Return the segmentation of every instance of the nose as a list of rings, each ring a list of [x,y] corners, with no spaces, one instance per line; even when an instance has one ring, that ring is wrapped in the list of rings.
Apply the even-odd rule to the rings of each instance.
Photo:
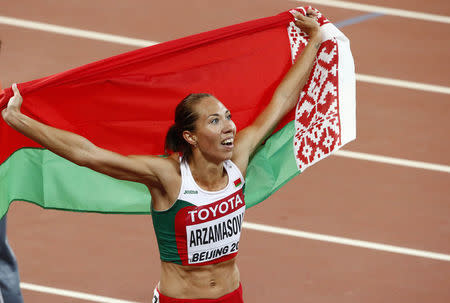
[[[227,133],[226,134],[230,133],[234,133],[235,131],[235,125],[233,121],[231,120],[225,120],[224,126],[223,129],[223,133]]]

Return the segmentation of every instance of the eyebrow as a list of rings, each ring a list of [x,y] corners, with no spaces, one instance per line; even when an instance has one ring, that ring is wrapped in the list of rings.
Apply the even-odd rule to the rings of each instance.
[[[219,117],[220,115],[217,113],[216,113],[209,115],[208,118],[211,117],[215,116]],[[230,113],[230,110],[226,110],[225,114]]]

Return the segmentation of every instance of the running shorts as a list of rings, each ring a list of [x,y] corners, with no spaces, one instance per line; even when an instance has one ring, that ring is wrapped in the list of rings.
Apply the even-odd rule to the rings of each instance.
[[[179,299],[168,297],[160,293],[157,287],[155,288],[152,303],[244,303],[243,296],[242,286],[241,283],[236,290],[221,297],[216,299]]]

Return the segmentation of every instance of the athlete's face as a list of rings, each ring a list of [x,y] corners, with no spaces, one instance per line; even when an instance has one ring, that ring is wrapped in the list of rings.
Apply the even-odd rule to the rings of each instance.
[[[222,161],[231,158],[234,146],[234,139],[236,132],[236,126],[232,120],[230,111],[219,101],[214,97],[205,97],[196,104],[194,108],[198,115],[198,119],[196,122],[196,130],[192,133],[197,147],[206,157]]]

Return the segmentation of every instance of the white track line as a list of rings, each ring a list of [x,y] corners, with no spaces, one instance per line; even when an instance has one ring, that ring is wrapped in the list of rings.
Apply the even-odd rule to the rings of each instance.
[[[122,36],[114,35],[91,31],[43,23],[8,17],[0,16],[0,24],[48,32],[71,36],[88,39],[97,40],[114,43],[139,47],[145,47],[157,44],[160,42],[131,38]],[[450,87],[440,86],[434,85],[395,79],[361,74],[356,74],[356,80],[358,81],[376,84],[393,86],[403,88],[439,93],[450,94]]]
[[[444,261],[450,261],[450,255],[401,247],[366,241],[356,240],[348,238],[339,237],[307,232],[291,229],[284,228],[248,222],[243,222],[243,227],[249,229],[264,232],[309,239],[322,241],[370,249],[394,253],[426,258]]]
[[[391,86],[423,91],[432,92],[437,93],[450,94],[450,87],[441,86],[421,83],[395,79],[375,76],[360,74],[356,74],[356,80],[362,82]]]
[[[106,303],[139,303],[134,301],[130,301],[95,295],[86,293],[61,289],[50,287],[43,286],[22,282],[21,281],[20,285],[22,289],[39,292],[56,295],[73,298],[80,299],[88,301]]]
[[[29,29],[42,31],[60,34],[77,37],[83,38],[103,41],[127,45],[140,47],[144,47],[154,45],[159,43],[157,42],[151,41],[126,37],[122,36],[107,34],[99,32],[84,30],[62,26],[20,19],[3,16],[0,16],[0,24],[2,24],[24,28]]]
[[[371,154],[365,153],[355,152],[343,150],[338,150],[332,154],[336,156],[346,157],[354,159],[370,161],[382,163],[409,167],[436,171],[450,173],[450,166],[417,161],[408,160],[397,158],[390,157]]]
[[[338,244],[387,252],[443,261],[450,261],[450,255],[439,253],[408,248],[372,242],[364,241],[341,237],[339,237],[284,228],[249,222],[243,222],[243,228],[257,231],[307,239],[328,242]],[[94,302],[109,303],[137,303],[139,302],[117,299],[79,292],[37,285],[29,283],[21,282],[20,285],[22,289],[39,292],[62,296],[80,299]]]
[[[290,0],[298,3],[310,3],[319,5],[324,6],[336,7],[346,9],[368,12],[381,13],[387,15],[416,19],[444,23],[450,23],[450,17],[448,16],[406,10],[365,4],[357,3],[348,1],[328,0],[310,0],[312,1],[304,0]]]

